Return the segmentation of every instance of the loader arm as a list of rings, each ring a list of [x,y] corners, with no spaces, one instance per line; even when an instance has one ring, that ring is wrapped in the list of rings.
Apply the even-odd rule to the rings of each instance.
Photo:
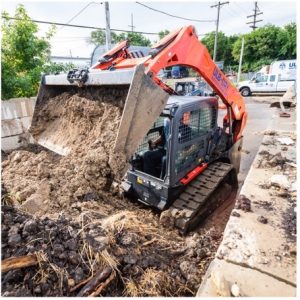
[[[234,123],[233,130],[233,138],[234,142],[240,139],[247,120],[247,114],[243,98],[235,87],[212,60],[206,47],[200,42],[193,26],[187,26],[173,32],[163,38],[160,42],[153,46],[148,56],[143,58],[133,59],[128,59],[127,50],[119,45],[103,56],[110,54],[111,59],[109,64],[100,62],[94,66],[94,68],[103,70],[111,68],[120,69],[132,68],[139,64],[144,64],[146,68],[146,73],[169,94],[173,93],[171,89],[162,82],[156,77],[157,73],[163,68],[169,67],[177,65],[183,65],[192,68],[200,74],[218,95],[226,106],[230,108],[231,112],[231,116]],[[115,60],[113,57],[116,52],[119,54]],[[225,120],[229,119],[229,115],[225,115]],[[123,55],[120,54],[120,47],[123,51]]]

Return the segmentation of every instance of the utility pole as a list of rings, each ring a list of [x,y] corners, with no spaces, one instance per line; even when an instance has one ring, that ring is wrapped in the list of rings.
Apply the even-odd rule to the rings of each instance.
[[[108,52],[111,48],[111,38],[110,21],[109,4],[108,2],[105,2],[105,9],[106,25],[106,49]]]
[[[131,28],[132,33],[135,27],[134,25],[133,27],[133,15],[131,12],[131,25],[129,25],[127,26],[131,27]]]
[[[243,55],[244,49],[244,36],[242,39],[241,51],[240,53],[239,66],[238,70],[237,83],[239,83],[241,74],[242,62]]]
[[[216,27],[215,36],[214,47],[213,60],[216,61],[217,53],[217,48],[218,32],[219,24],[220,10],[221,6],[222,6],[229,3],[229,1],[225,2],[218,2],[218,4],[214,5],[211,6],[211,8],[217,7],[218,9],[217,16]]]
[[[249,18],[253,17],[253,21],[245,23],[248,24],[253,24],[249,27],[254,31],[257,28],[256,23],[263,21],[264,20],[257,20],[257,16],[262,14],[264,13],[259,11],[261,10],[258,8],[257,2],[255,2],[254,14],[252,15],[247,16],[247,18]]]

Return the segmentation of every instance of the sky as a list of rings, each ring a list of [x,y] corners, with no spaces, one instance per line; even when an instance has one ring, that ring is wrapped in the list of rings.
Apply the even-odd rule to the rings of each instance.
[[[217,8],[210,7],[218,2],[214,1],[154,1],[140,2],[153,8],[175,15],[187,18],[201,20],[210,20],[210,22],[199,22],[183,20],[167,16],[144,7],[138,4],[134,1],[109,1],[111,28],[131,30],[131,14],[133,14],[133,20],[134,30],[139,31],[157,33],[162,30],[167,29],[171,31],[180,27],[188,25],[194,25],[200,37],[204,34],[215,30],[215,22],[217,15]],[[88,4],[92,3],[69,24],[75,24],[99,27],[105,27],[105,17],[104,4],[99,1],[48,1],[26,1],[2,0],[1,9],[8,12],[13,17],[17,4],[23,4],[32,19],[45,21],[66,23]],[[57,56],[90,57],[95,46],[86,43],[92,29],[85,29],[57,26],[57,31],[51,40],[51,55]],[[246,22],[252,21],[247,16],[253,14],[254,5],[254,1],[243,1],[231,1],[227,4],[223,5],[220,11],[220,21],[219,30],[228,35],[248,33],[252,30]],[[258,26],[269,24],[281,26],[296,20],[296,1],[264,1],[258,1],[258,7],[263,14],[258,17],[264,21],[257,23]],[[49,29],[50,25],[42,24],[38,24],[40,30],[39,35],[44,35]],[[152,42],[158,40],[158,35],[146,35]]]

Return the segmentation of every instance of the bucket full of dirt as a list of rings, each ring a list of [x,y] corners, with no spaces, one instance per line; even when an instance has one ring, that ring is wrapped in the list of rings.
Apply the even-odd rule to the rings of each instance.
[[[126,169],[126,163],[138,146],[140,142],[163,109],[168,99],[168,94],[159,87],[146,75],[143,65],[139,65],[133,69],[109,71],[91,70],[86,74],[85,82],[70,80],[66,74],[44,76],[40,86],[31,126],[29,131],[39,144],[61,155],[65,156],[88,144],[99,143],[105,148],[109,148],[109,160],[113,170],[118,173],[123,174]]]

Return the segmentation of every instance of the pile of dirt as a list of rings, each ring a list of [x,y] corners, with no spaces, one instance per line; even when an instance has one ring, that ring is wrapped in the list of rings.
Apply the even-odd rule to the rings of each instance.
[[[185,238],[180,236],[176,231],[163,229],[159,226],[158,217],[148,210],[141,209],[134,211],[124,210],[101,218],[98,211],[94,212],[92,208],[101,207],[101,203],[94,201],[81,202],[76,208],[81,207],[82,213],[76,218],[70,218],[62,214],[56,219],[51,219],[46,216],[40,218],[31,216],[7,205],[2,206],[2,259],[32,254],[36,254],[40,260],[38,265],[16,270],[11,270],[2,275],[2,296],[74,296],[79,293],[85,281],[93,276],[100,270],[106,267],[112,268],[115,276],[111,283],[102,291],[103,296],[187,296],[195,294],[207,267],[212,259],[219,243],[217,233],[212,229],[202,234],[196,233]]]
[[[68,146],[71,150],[67,156],[60,156],[46,150],[35,152],[24,150],[13,151],[2,164],[3,172],[3,182],[11,195],[17,202],[22,203],[24,209],[31,213],[40,215],[57,212],[90,193],[100,193],[109,190],[113,181],[117,180],[118,168],[124,166],[124,161],[119,160],[117,167],[115,161],[112,167],[109,162],[114,144],[122,112],[123,101],[126,94],[126,89],[121,89],[112,94],[114,101],[106,96],[104,103],[100,100],[94,100],[92,95],[86,91],[83,97],[77,94],[64,93],[49,100],[35,117],[37,125],[32,128],[32,134],[53,137],[53,141],[57,142],[61,145]]]

